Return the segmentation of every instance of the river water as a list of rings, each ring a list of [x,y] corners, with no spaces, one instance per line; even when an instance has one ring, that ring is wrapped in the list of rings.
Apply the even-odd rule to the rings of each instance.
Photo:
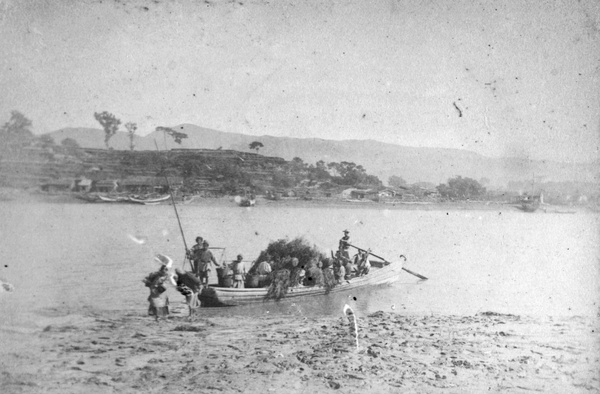
[[[483,311],[536,315],[593,315],[597,314],[600,291],[599,214],[581,212],[571,215],[543,213],[526,214],[506,205],[498,210],[404,210],[392,209],[259,206],[255,207],[182,205],[178,209],[189,246],[197,234],[209,240],[212,247],[225,247],[225,257],[231,261],[239,252],[248,260],[255,258],[272,240],[302,236],[326,252],[335,249],[344,229],[350,230],[352,243],[393,261],[402,253],[408,258],[405,267],[428,277],[426,282],[406,273],[398,283],[388,287],[301,301],[263,304],[252,308],[217,308],[205,314],[254,314],[269,313],[320,314],[339,313],[345,303],[350,302],[359,314],[380,310],[411,314],[472,314]],[[1,202],[0,206],[1,278],[13,284],[16,291],[0,294],[0,308],[5,324],[16,324],[24,316],[42,311],[120,310],[143,311],[147,308],[147,290],[140,280],[159,266],[152,259],[157,252],[173,257],[176,267],[183,263],[183,242],[172,206],[31,203]],[[168,289],[172,302],[179,305],[184,299],[173,289]],[[220,258],[221,250],[214,251]]]

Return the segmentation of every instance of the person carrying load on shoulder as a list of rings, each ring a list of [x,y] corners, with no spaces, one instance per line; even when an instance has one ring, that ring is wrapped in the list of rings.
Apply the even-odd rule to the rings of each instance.
[[[236,288],[244,288],[244,284],[245,278],[246,273],[243,261],[243,255],[238,255],[236,260],[234,260],[232,264],[233,276],[234,274],[233,287]]]
[[[179,269],[175,269],[176,274],[175,278],[174,278],[177,290],[185,297],[190,310],[190,315],[194,312],[192,311],[196,309],[200,306],[200,302],[198,298],[198,294],[201,288],[201,283],[199,279],[192,273],[183,271]]]
[[[220,267],[211,251],[209,249],[209,244],[205,239],[202,244],[202,248],[198,254],[199,256],[194,267],[194,272],[200,280],[203,286],[208,286],[208,280],[211,269],[211,264],[213,264],[217,267]]]
[[[150,294],[148,298],[149,304],[148,314],[151,316],[155,316],[156,321],[169,315],[169,302],[166,291],[166,286],[169,280],[169,276],[168,272],[172,264],[172,260],[168,257],[160,254],[154,258],[162,264],[159,270],[148,275],[143,281],[144,285],[150,289]]]

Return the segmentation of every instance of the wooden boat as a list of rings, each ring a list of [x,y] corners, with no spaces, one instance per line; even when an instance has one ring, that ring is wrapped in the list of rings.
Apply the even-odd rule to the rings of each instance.
[[[94,194],[84,193],[80,193],[75,195],[75,198],[88,202],[93,202],[91,203],[99,202],[100,200],[99,196]]]
[[[98,195],[99,199],[104,202],[129,202],[129,198],[126,196],[108,196]]]
[[[102,195],[97,195],[98,199],[103,202],[120,203],[130,203],[148,205],[156,205],[168,200],[170,197],[170,195],[163,195],[158,197],[152,198],[138,196],[128,195],[114,195],[110,196]]]
[[[541,194],[539,195],[529,196],[525,196],[519,200],[519,204],[517,208],[525,212],[535,212],[540,206],[543,202],[543,198]]]
[[[383,262],[371,261],[372,267],[368,275],[353,278],[340,284],[329,290],[324,287],[316,286],[301,286],[289,288],[288,292],[283,299],[291,299],[299,297],[314,296],[318,296],[366,287],[381,285],[390,284],[398,280],[403,269],[402,263],[398,262],[387,264]],[[267,288],[248,288],[242,289],[211,286],[203,289],[199,295],[202,307],[227,306],[236,306],[276,300],[267,298]]]
[[[239,206],[244,207],[251,207],[255,206],[256,202],[256,199],[242,198],[239,203]]]
[[[140,204],[149,205],[156,205],[169,199],[170,199],[170,195],[166,194],[168,195],[164,195],[154,198],[140,198],[140,196],[130,196],[128,197],[131,202]]]

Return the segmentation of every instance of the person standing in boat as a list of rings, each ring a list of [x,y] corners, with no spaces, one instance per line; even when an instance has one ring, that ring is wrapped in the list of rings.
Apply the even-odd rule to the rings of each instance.
[[[209,249],[209,244],[205,239],[202,244],[202,249],[198,253],[198,257],[195,263],[194,269],[194,273],[198,276],[203,286],[208,286],[208,280],[211,269],[211,264],[213,264],[217,267],[220,267],[211,251]]]
[[[340,239],[339,243],[339,247],[338,249],[340,253],[340,257],[344,258],[349,260],[350,258],[348,250],[350,241],[349,232],[348,230],[343,230],[344,236]]]
[[[337,260],[334,260],[335,268],[335,277],[337,281],[338,284],[342,284],[345,279],[346,273],[345,268],[341,261]]]
[[[199,258],[203,247],[203,237],[199,236],[197,236],[195,240],[196,242],[195,246],[194,244],[191,249],[187,250],[187,258],[189,259],[192,266],[192,270],[194,273],[197,271],[195,267],[198,263]]]
[[[357,276],[361,276],[366,275],[370,272],[371,265],[368,257],[370,253],[370,248],[369,250],[361,252],[359,252],[356,259],[357,261]]]
[[[261,262],[256,270],[256,272],[259,276],[259,280],[258,287],[264,287],[269,284],[270,284],[269,277],[272,271],[272,267],[270,262],[266,260]]]
[[[234,260],[232,264],[233,276],[234,274],[233,287],[236,288],[244,288],[244,282],[246,273],[243,261],[243,255],[238,255],[236,260]]]
[[[257,272],[260,275],[267,275],[271,273],[272,272],[272,268],[270,262],[266,260],[265,260],[258,265]]]

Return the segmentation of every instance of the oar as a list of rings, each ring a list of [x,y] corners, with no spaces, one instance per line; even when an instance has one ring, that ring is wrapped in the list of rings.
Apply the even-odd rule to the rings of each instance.
[[[188,249],[184,233],[182,227],[179,215],[177,209],[175,200],[172,191],[169,180],[166,174],[166,165],[163,173],[171,199],[179,227],[183,241],[184,247],[186,252],[185,255],[183,264],[184,268],[186,259],[189,260],[191,268],[193,269],[192,261],[187,258],[187,253]],[[156,147],[157,153],[158,151],[160,155],[160,151],[157,144],[156,139],[154,141]]]
[[[387,260],[386,259],[371,252],[353,245],[346,243],[347,245],[352,247],[360,251],[369,253],[371,255],[384,261],[385,262],[390,263],[392,263]],[[423,280],[428,280],[428,278],[424,276],[414,272],[406,268],[402,267],[402,271],[403,270]],[[406,257],[403,255],[401,255],[405,260],[406,262]]]

